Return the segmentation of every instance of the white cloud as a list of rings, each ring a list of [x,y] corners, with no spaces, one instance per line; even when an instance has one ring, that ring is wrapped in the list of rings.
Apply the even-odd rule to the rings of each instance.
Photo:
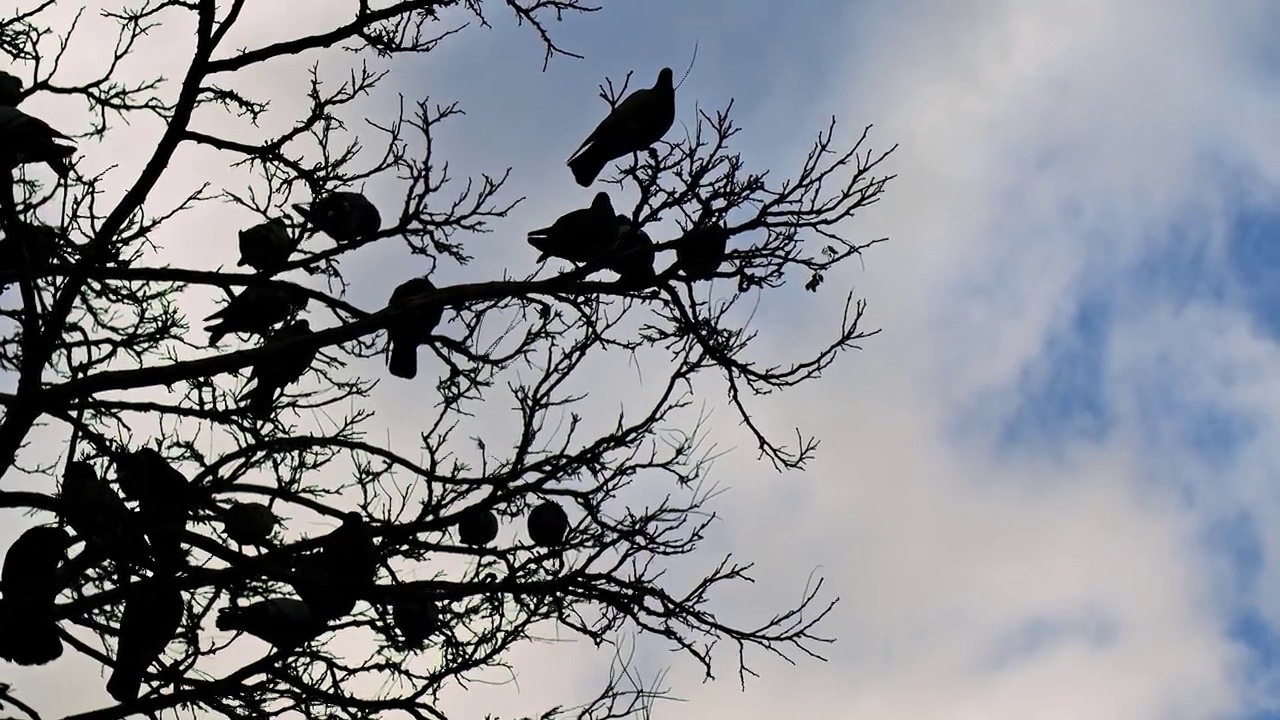
[[[832,369],[821,383],[759,406],[762,422],[781,432],[797,424],[824,437],[819,460],[807,475],[777,477],[753,463],[753,448],[719,411],[720,435],[740,451],[719,464],[717,478],[732,489],[717,505],[726,518],[707,548],[759,560],[758,584],[720,602],[734,616],[794,601],[812,566],[819,565],[843,600],[824,630],[838,637],[830,664],[757,662],[764,675],[741,694],[726,668],[720,682],[703,686],[684,661],[670,679],[688,703],[660,706],[660,717],[794,715],[817,718],[1209,718],[1238,711],[1257,699],[1243,681],[1241,649],[1225,634],[1223,611],[1241,602],[1223,588],[1221,566],[1200,545],[1201,522],[1244,504],[1272,521],[1280,518],[1269,470],[1277,465],[1275,348],[1233,310],[1202,306],[1122,313],[1105,363],[1118,429],[1102,443],[1072,445],[1060,458],[998,456],[987,442],[1017,398],[1011,381],[1040,350],[1047,333],[1066,319],[1081,293],[1113,283],[1134,260],[1167,247],[1172,223],[1195,219],[1210,252],[1221,253],[1223,219],[1233,200],[1215,185],[1221,159],[1243,164],[1251,193],[1273,197],[1280,156],[1270,136],[1276,115],[1274,82],[1255,65],[1270,12],[1263,3],[1216,6],[1186,2],[860,3],[846,13],[848,57],[836,59],[824,105],[837,104],[846,131],[874,121],[876,146],[901,141],[886,199],[849,228],[860,237],[892,236],[867,256],[867,271],[849,275],[871,303],[869,323],[886,331]],[[1174,432],[1163,433],[1137,406],[1137,387],[1165,357],[1179,358],[1169,381],[1259,418],[1261,430],[1236,466],[1211,479]],[[567,184],[547,190],[565,152],[532,167],[503,154],[517,144],[508,136],[489,149],[473,141],[498,132],[507,118],[470,114],[456,134],[460,163],[486,171],[522,163],[511,197],[528,192],[534,201],[501,227],[510,232],[551,215],[583,194]],[[566,666],[553,666],[538,649],[524,652],[522,699],[563,700],[555,681],[591,667],[585,650],[564,650]],[[992,665],[1021,628],[1083,613],[1103,624],[1105,643],[1068,634]],[[419,395],[387,384],[379,398],[399,444],[411,442]],[[234,260],[233,242],[208,237],[194,224],[173,257],[202,266]],[[751,127],[747,159],[797,143],[796,127]],[[508,232],[479,239],[484,255],[525,267],[533,260]],[[951,428],[977,396],[993,392],[1000,399],[970,432],[958,439]],[[49,688],[49,710],[70,707],[54,693],[48,670],[14,673],[20,687]],[[1269,562],[1257,598],[1275,621],[1280,579]],[[783,324],[764,327],[762,342],[790,343],[811,333]],[[519,113],[553,119],[556,98]],[[1263,523],[1265,548],[1280,548],[1276,522]],[[247,44],[284,19],[263,14]],[[1206,501],[1189,507],[1173,492],[1190,486]],[[492,708],[472,694],[457,697],[468,711]],[[285,79],[257,77],[265,91],[285,91]],[[427,90],[443,99],[451,82],[437,76]],[[666,664],[673,656],[644,653],[645,662]],[[753,53],[723,42],[719,53]],[[824,108],[805,121],[818,130]],[[609,7],[589,22],[608,23]],[[1126,303],[1144,300],[1122,287]]]

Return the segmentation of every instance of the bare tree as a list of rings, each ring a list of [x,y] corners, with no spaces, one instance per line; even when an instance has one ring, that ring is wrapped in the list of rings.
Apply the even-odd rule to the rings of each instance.
[[[466,241],[520,202],[503,196],[506,174],[455,181],[433,137],[460,109],[418,100],[394,118],[354,118],[354,110],[401,54],[429,52],[458,28],[456,20],[509,10],[543,39],[548,60],[560,53],[545,24],[563,14],[595,11],[578,0],[361,0],[347,20],[322,33],[258,47],[232,48],[226,41],[246,0],[143,0],[108,15],[120,28],[112,59],[98,77],[69,82],[60,63],[76,27],[48,27],[54,0],[44,0],[0,21],[0,49],[23,84],[20,101],[46,93],[82,99],[95,122],[87,127],[49,126],[68,137],[21,137],[0,121],[1,281],[6,283],[0,356],[13,390],[0,395],[0,468],[3,504],[68,526],[77,539],[56,577],[58,600],[48,613],[63,644],[120,674],[128,663],[143,681],[140,695],[77,717],[108,720],[134,714],[210,712],[233,718],[410,716],[418,720],[449,717],[438,694],[488,668],[509,668],[508,651],[548,623],[603,645],[639,632],[662,638],[712,670],[713,644],[736,647],[737,673],[746,677],[752,651],[816,657],[825,639],[814,628],[834,604],[813,585],[798,605],[751,625],[726,623],[708,603],[713,590],[747,579],[750,566],[718,558],[691,587],[674,586],[663,569],[697,550],[710,522],[714,455],[693,400],[695,378],[720,377],[730,407],[776,469],[802,469],[817,447],[809,436],[774,438],[752,417],[752,399],[814,379],[862,338],[863,301],[849,292],[843,321],[824,346],[781,366],[754,360],[750,304],[794,281],[817,293],[831,270],[880,240],[854,242],[840,235],[844,222],[878,199],[890,177],[878,170],[889,153],[866,150],[867,129],[841,145],[834,120],[790,179],[754,170],[735,151],[731,107],[688,117],[651,150],[617,162],[599,183],[636,201],[620,212],[634,230],[673,219],[683,232],[653,239],[659,268],[649,276],[618,276],[607,256],[562,273],[549,266],[479,282],[447,283],[448,272],[471,261]],[[261,272],[160,265],[153,260],[175,218],[213,205],[246,220],[217,234],[285,244]],[[402,243],[430,269],[432,281],[385,308],[360,309],[349,302],[344,262],[372,243]],[[141,172],[118,193],[105,189],[120,178],[80,173],[74,158],[64,178],[36,162],[71,144],[85,157],[125,119],[162,119]],[[309,111],[273,132],[257,127],[269,104],[236,81],[306,51],[320,54],[305,92]],[[123,82],[117,73],[146,32],[164,22],[193,24],[192,59],[177,81]],[[290,298],[226,312],[229,328],[270,336],[238,350],[211,349],[183,312],[189,292],[206,288]],[[584,415],[583,368],[609,352],[646,370],[644,401],[611,414]],[[244,182],[198,189],[169,207],[155,200],[181,148],[213,150]],[[368,398],[377,383],[403,383],[424,398],[414,429],[422,444],[411,453],[384,440]],[[543,715],[597,720],[645,713],[663,689],[628,672],[624,665],[593,702]],[[397,203],[369,190],[380,217],[362,231],[321,233],[315,202],[376,184],[401,192]],[[444,369],[405,380],[378,371],[389,327]],[[695,274],[667,262],[688,238],[720,226],[727,255]],[[164,614],[166,592],[182,596],[181,624],[153,664],[138,629]],[[243,654],[246,606],[278,613],[256,634],[297,630],[257,660]],[[70,476],[112,480],[128,503],[76,509]],[[306,514],[356,529],[323,538],[274,523]],[[468,417],[508,410],[515,432],[467,436]],[[235,373],[249,369],[275,393],[251,412]],[[154,497],[168,464],[190,491],[178,505]],[[5,686],[0,701],[36,720],[39,704]],[[600,88],[610,107],[627,93],[626,82]],[[368,585],[342,572],[372,562]],[[31,621],[13,601],[0,622]],[[43,478],[35,490],[13,490],[16,477]],[[304,599],[303,605],[253,605],[280,596]],[[150,551],[125,552],[138,530]],[[289,608],[336,606],[304,618]],[[314,333],[292,324],[302,306]],[[5,601],[25,590],[6,578]],[[347,75],[341,83],[322,80],[335,67]],[[495,539],[494,519],[516,531]],[[389,268],[400,283],[414,274]]]

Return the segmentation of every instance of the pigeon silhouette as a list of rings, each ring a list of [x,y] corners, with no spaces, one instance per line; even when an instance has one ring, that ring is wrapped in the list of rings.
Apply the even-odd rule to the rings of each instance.
[[[149,564],[151,557],[150,547],[137,519],[116,493],[97,473],[89,463],[82,461],[72,461],[67,464],[57,501],[58,513],[70,528],[92,548],[99,550],[113,560],[123,565],[139,566]]]
[[[473,508],[463,512],[457,523],[459,539],[462,544],[479,547],[487,545],[496,539],[499,529],[499,523],[497,517],[492,511],[477,508]]]
[[[21,79],[7,72],[0,71],[0,106],[17,107],[23,98],[24,83]]]
[[[62,237],[56,229],[48,226],[31,224],[20,220],[9,224],[5,231],[4,237],[0,239],[0,289],[18,280],[26,273],[37,274],[46,270],[57,256]]]
[[[560,547],[563,543],[569,528],[568,516],[560,505],[551,501],[546,501],[538,505],[531,510],[526,522],[529,536],[532,542],[537,545],[549,548]]]
[[[697,225],[688,231],[677,241],[676,250],[677,258],[675,266],[690,281],[708,280],[712,278],[724,261],[726,255],[729,233],[722,224]]]
[[[261,547],[269,545],[273,532],[279,521],[267,505],[259,503],[248,503],[232,502],[222,512],[223,529],[229,539],[241,545],[251,545]]]
[[[183,548],[183,535],[188,519],[197,502],[197,493],[189,480],[153,448],[145,447],[116,459],[116,480],[125,498],[139,502],[139,518],[156,560],[165,571],[175,572],[186,565],[187,554]]]
[[[55,130],[42,120],[29,115],[11,106],[0,105],[0,165],[9,170],[25,164],[45,163],[63,180],[71,172],[66,160],[76,153],[74,147],[58,144],[56,140],[71,140],[67,136]]]
[[[313,201],[310,205],[294,204],[293,209],[307,222],[339,243],[352,242],[377,232],[381,229],[381,217],[379,211],[363,194],[349,191],[335,191]]]
[[[288,597],[275,597],[242,606],[223,608],[218,615],[215,626],[220,630],[244,632],[267,642],[279,649],[294,648],[316,638],[326,630],[327,623],[313,612],[304,600]]]
[[[425,585],[414,583],[406,583],[397,590],[395,597],[391,604],[392,620],[405,643],[412,647],[421,647],[429,637],[439,631],[442,626],[439,608],[435,592]]]
[[[177,632],[184,614],[185,606],[181,591],[171,577],[162,576],[149,581],[137,582],[130,586],[122,613],[114,668],[106,686],[108,693],[118,702],[127,702],[137,699],[143,676],[149,666],[157,660]]]
[[[567,163],[576,181],[582,187],[589,187],[608,163],[631,153],[645,150],[662,139],[672,126],[675,118],[675,95],[672,69],[663,67],[654,86],[632,92],[615,107],[586,139]]]
[[[209,345],[216,346],[228,333],[241,333],[263,335],[269,333],[272,327],[286,321],[295,314],[304,310],[309,303],[309,298],[299,287],[285,283],[272,283],[270,284],[249,286],[229,301],[227,305],[205,318],[206,322],[216,320],[221,322],[206,326],[205,330],[209,333]]]
[[[259,419],[269,418],[273,409],[276,394],[292,383],[300,379],[314,361],[319,349],[311,348],[278,352],[270,358],[253,365],[249,382],[257,383],[243,395],[249,412]],[[263,347],[274,347],[287,342],[312,335],[309,322],[302,318],[277,331],[266,340]]]
[[[656,259],[655,246],[650,236],[641,228],[632,224],[629,218],[623,215],[617,215],[618,240],[608,266],[624,280],[630,281],[650,279],[655,276],[654,264]]]
[[[341,617],[351,612],[356,602],[372,588],[378,567],[378,555],[369,526],[360,513],[352,511],[345,514],[341,525],[322,538],[318,552],[298,558],[294,566],[296,580],[292,583],[295,591],[317,617],[327,621]]]
[[[444,306],[437,302],[433,302],[388,326],[388,369],[393,376],[404,379],[415,379],[417,372],[417,348],[429,341],[432,333],[443,318]],[[388,303],[389,308],[401,306],[414,300],[423,295],[433,293],[437,289],[427,277],[423,276],[409,280],[395,288]]]
[[[296,251],[301,238],[292,236],[286,223],[282,219],[275,218],[238,232],[238,241],[240,256],[237,266],[248,266],[260,272],[274,273],[286,266],[292,253]]]
[[[537,262],[542,263],[552,256],[580,264],[590,263],[611,253],[616,246],[619,232],[619,221],[607,192],[598,192],[589,207],[571,211],[561,216],[549,226],[528,232],[528,243],[541,252]]]
[[[0,603],[0,658],[24,666],[43,665],[58,659],[64,651],[57,624],[51,617],[58,591],[57,572],[73,539],[63,529],[53,526],[37,526],[26,531],[17,538],[5,554],[3,568],[0,572],[0,589],[3,593]]]

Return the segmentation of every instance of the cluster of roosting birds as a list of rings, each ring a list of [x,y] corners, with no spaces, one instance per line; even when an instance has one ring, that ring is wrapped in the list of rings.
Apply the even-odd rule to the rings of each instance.
[[[540,252],[538,263],[554,258],[614,271],[623,281],[655,279],[656,245],[641,226],[625,215],[616,213],[608,192],[598,192],[590,206],[568,212],[548,226],[528,233],[528,243]],[[241,265],[270,277],[289,267],[290,260],[307,234],[320,231],[340,245],[367,239],[382,230],[382,218],[374,203],[357,191],[333,191],[292,207],[303,221],[294,228],[278,217],[238,232]],[[654,86],[631,92],[604,118],[567,162],[578,185],[589,187],[608,163],[633,153],[648,151],[670,131],[676,114],[672,69],[663,67]],[[293,319],[306,308],[309,298],[298,286],[276,281],[248,286],[207,319],[210,345],[216,345],[229,333],[264,336],[264,345],[278,346],[313,332],[307,319]],[[0,162],[8,169],[27,163],[47,163],[61,178],[68,174],[67,160],[76,150],[63,142],[70,139],[41,120],[16,109],[24,88],[19,78],[0,72]],[[388,369],[393,376],[409,380],[417,376],[417,349],[428,342],[443,317],[444,307],[429,300],[436,288],[427,276],[412,279],[394,288],[387,307],[416,307],[388,327]],[[252,366],[245,406],[253,417],[270,418],[278,394],[302,376],[316,359],[316,349],[294,349]],[[713,278],[725,260],[729,233],[722,223],[708,221],[690,228],[675,242],[676,260],[671,274],[692,282]],[[25,225],[9,228],[0,244],[0,272],[12,276],[35,263],[47,264],[56,253],[57,233]]]
[[[190,562],[184,539],[188,523],[203,519],[219,524],[226,538],[241,548],[276,549],[279,519],[268,505],[249,501],[219,505],[154,449],[146,447],[114,457],[116,491],[86,460],[69,461],[55,506],[60,523],[29,528],[7,549],[0,574],[0,658],[21,665],[44,665],[61,657],[64,648],[56,598],[88,568],[110,562],[121,585],[127,584],[117,631],[116,651],[106,689],[119,703],[137,699],[145,675],[175,637],[186,613],[181,574]],[[408,648],[420,647],[444,628],[442,611],[447,601],[429,580],[379,585],[376,581],[382,562],[372,527],[358,511],[348,511],[336,529],[296,549],[283,548],[266,556],[261,575],[292,587],[293,593],[223,608],[216,617],[217,630],[244,632],[285,650],[316,639],[363,600],[387,610],[386,636]],[[544,499],[527,513],[524,524],[531,545],[557,552],[563,550],[571,525],[561,505]],[[460,512],[453,529],[460,544],[482,548],[497,539],[500,523],[494,511],[474,506]],[[82,542],[82,551],[68,561],[68,550]]]
[[[7,551],[0,576],[0,658],[23,665],[42,665],[61,657],[64,637],[56,598],[90,567],[108,562],[125,589],[108,692],[121,703],[137,698],[145,675],[174,638],[185,614],[183,571],[189,566],[187,526],[194,521],[214,521],[228,540],[242,547],[274,548],[254,572],[292,587],[294,594],[223,608],[217,616],[217,629],[251,634],[279,648],[295,647],[318,637],[362,600],[388,610],[388,634],[409,646],[420,645],[442,628],[440,588],[429,581],[379,585],[376,581],[382,562],[371,524],[358,512],[346,512],[339,527],[321,538],[277,549],[278,518],[269,506],[253,502],[213,503],[209,489],[197,486],[152,448],[108,455],[115,471],[115,488],[87,460],[69,460],[56,501],[58,524],[35,527],[23,533]],[[624,278],[655,278],[655,245],[639,225],[614,210],[608,193],[600,192],[589,207],[569,212],[547,227],[529,233],[528,242],[543,255],[581,264],[597,263]],[[307,230],[324,233],[341,245],[378,234],[383,224],[377,208],[361,193],[338,190],[293,207],[304,222],[294,229],[279,218],[239,231],[240,265],[269,276],[286,269]],[[651,149],[671,128],[675,112],[672,70],[663,68],[654,87],[633,91],[608,114],[567,162],[579,186],[588,187],[610,161]],[[249,286],[208,319],[211,345],[232,333],[258,334],[275,344],[311,333],[308,321],[293,318],[305,308],[308,298],[296,285],[276,282]],[[74,150],[67,136],[16,108],[25,95],[21,80],[0,72],[0,170],[8,172],[23,164],[44,163],[65,179]],[[0,283],[7,283],[57,258],[62,235],[46,227],[20,223],[10,215],[0,245]],[[677,242],[673,276],[693,281],[713,278],[725,260],[728,231],[721,223],[691,227]],[[416,376],[416,354],[442,319],[443,306],[422,302],[412,315],[389,326],[391,374],[408,380]],[[305,372],[316,356],[313,350],[291,355],[280,353],[253,368],[248,408],[258,416],[270,416],[276,395]],[[528,538],[535,546],[562,550],[571,526],[562,506],[544,499],[525,516]],[[475,507],[459,512],[453,525],[459,543],[480,548],[496,540],[500,524],[493,510]],[[388,305],[407,303],[436,291],[429,279],[420,276],[395,288]],[[79,544],[83,549],[68,561],[68,551]]]

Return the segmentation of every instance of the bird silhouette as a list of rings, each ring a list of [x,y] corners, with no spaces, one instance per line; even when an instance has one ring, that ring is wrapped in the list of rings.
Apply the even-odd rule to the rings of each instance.
[[[188,520],[198,500],[197,492],[187,477],[175,468],[154,448],[144,447],[116,459],[116,480],[125,498],[138,502],[140,520],[156,561],[167,571],[175,572],[186,564],[186,553],[183,547],[183,535]]]
[[[432,333],[443,318],[444,306],[437,302],[432,302],[388,326],[388,369],[393,376],[404,379],[414,379],[417,373],[417,348],[429,341]],[[388,302],[388,309],[401,306],[437,289],[427,276],[410,279],[395,288]]]
[[[9,170],[25,164],[46,163],[60,178],[65,179],[71,172],[66,160],[75,154],[75,147],[59,144],[57,140],[71,140],[67,136],[55,130],[42,120],[29,115],[11,106],[0,105],[0,165]]]
[[[264,546],[269,545],[272,534],[279,520],[267,505],[259,503],[248,503],[232,502],[222,512],[223,530],[230,539],[242,545]]]
[[[675,94],[672,69],[663,67],[653,87],[633,91],[614,108],[578,148],[568,163],[576,182],[583,187],[589,186],[608,163],[631,153],[645,150],[662,139],[672,126],[675,118]]]
[[[216,628],[225,631],[240,631],[265,641],[279,649],[290,649],[311,641],[326,630],[327,622],[315,614],[303,600],[290,597],[274,597],[247,605],[222,608],[216,620]]]
[[[57,572],[73,539],[63,529],[53,526],[37,526],[26,531],[17,538],[5,554],[3,568],[0,572],[0,647],[0,658],[23,666],[44,665],[62,656],[63,646],[57,625],[51,616],[58,591]]]
[[[414,583],[407,583],[399,588],[391,604],[392,620],[405,643],[412,647],[421,647],[430,636],[440,631],[442,624],[436,593],[427,586]]]
[[[116,459],[116,480],[125,498],[138,502],[145,511],[175,514],[188,512],[195,501],[197,494],[190,480],[181,472],[175,468],[155,448],[143,447],[135,451],[123,454]]]
[[[291,235],[288,226],[282,219],[274,218],[238,232],[238,241],[240,256],[237,266],[248,266],[260,272],[274,273],[286,266],[291,255],[297,248],[301,237]]]
[[[62,237],[56,229],[48,226],[31,224],[20,220],[6,225],[4,238],[0,238],[0,288],[19,280],[25,273],[37,274],[46,270],[57,256]]]
[[[138,697],[142,679],[148,667],[158,659],[175,636],[183,618],[185,606],[181,590],[172,577],[160,576],[149,581],[135,582],[128,590],[121,618],[114,669],[106,685],[107,692],[118,702],[132,701]]]
[[[352,510],[344,514],[343,523],[322,538],[317,552],[299,557],[294,564],[295,580],[292,584],[296,593],[308,606],[315,615],[327,621],[349,614],[357,601],[373,587],[379,560],[370,527],[361,514]]]
[[[655,276],[654,264],[656,259],[655,246],[650,236],[640,227],[634,224],[625,215],[617,215],[618,240],[607,267],[619,275],[621,279],[629,281],[650,279]]]
[[[268,359],[257,363],[251,369],[250,382],[257,383],[245,393],[244,398],[251,414],[261,420],[270,417],[277,392],[301,378],[318,355],[318,348],[281,351]],[[263,347],[275,347],[285,343],[312,335],[309,322],[302,318],[277,331],[266,340]]]
[[[598,192],[589,207],[571,211],[561,216],[549,226],[528,232],[528,243],[541,252],[538,262],[543,263],[550,257],[556,257],[580,264],[590,263],[607,255],[615,249],[618,240],[619,222],[607,192]]]
[[[690,281],[708,280],[712,278],[724,261],[726,255],[729,232],[723,225],[717,224],[696,225],[688,231],[677,241],[676,248],[677,259],[675,266]]]
[[[216,346],[228,333],[240,333],[264,335],[270,332],[271,328],[305,309],[309,302],[309,297],[297,286],[287,283],[271,283],[249,286],[229,301],[227,305],[205,318],[206,322],[214,320],[221,321],[204,328],[209,334],[209,346]]]
[[[488,545],[497,537],[499,526],[498,519],[492,511],[478,508],[473,508],[464,512],[457,522],[459,539],[462,544],[478,547]]]
[[[17,107],[23,98],[24,83],[21,79],[7,72],[0,71],[0,106]]]
[[[526,521],[528,534],[532,542],[537,545],[549,548],[559,548],[563,543],[569,528],[568,516],[560,505],[552,501],[546,501],[534,507],[529,514]]]
[[[382,221],[379,211],[363,194],[349,191],[335,191],[314,200],[310,205],[300,204],[293,204],[294,211],[314,227],[339,243],[352,242],[380,231]]]
[[[119,496],[97,473],[91,465],[84,461],[69,461],[67,465],[57,501],[58,513],[69,527],[92,548],[101,552],[123,566],[142,566],[150,563],[151,557],[150,547],[138,521]]]

